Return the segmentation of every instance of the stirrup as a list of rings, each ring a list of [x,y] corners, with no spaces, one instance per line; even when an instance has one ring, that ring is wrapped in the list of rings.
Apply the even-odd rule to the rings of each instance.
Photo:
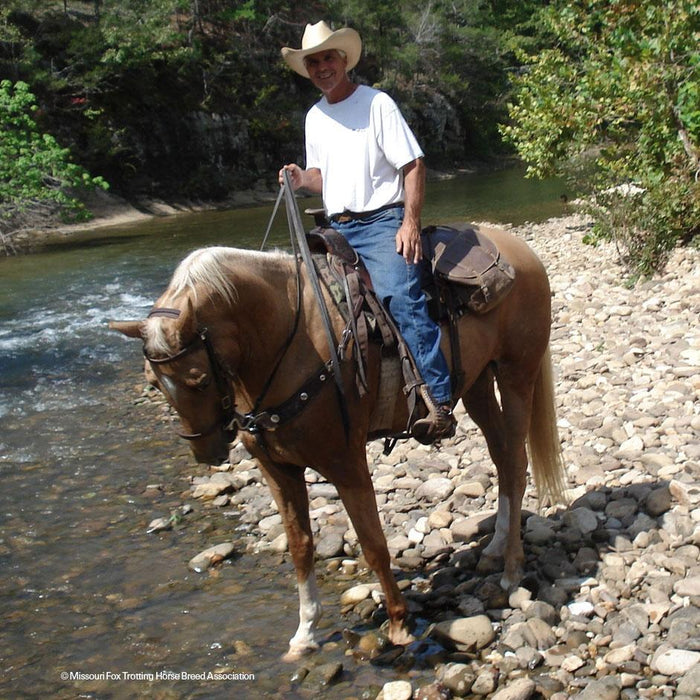
[[[428,410],[427,416],[416,420],[411,427],[411,434],[418,442],[428,445],[440,440],[453,437],[456,432],[456,420],[450,405],[445,404],[441,405],[436,404],[426,387],[422,385],[419,390]]]

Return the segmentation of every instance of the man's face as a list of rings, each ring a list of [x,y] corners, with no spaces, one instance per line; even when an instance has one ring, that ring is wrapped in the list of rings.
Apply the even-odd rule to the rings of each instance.
[[[342,85],[348,80],[346,72],[347,64],[347,58],[342,57],[340,53],[334,49],[324,51],[312,54],[305,58],[305,64],[311,80],[313,84],[327,96],[332,95],[338,86]]]

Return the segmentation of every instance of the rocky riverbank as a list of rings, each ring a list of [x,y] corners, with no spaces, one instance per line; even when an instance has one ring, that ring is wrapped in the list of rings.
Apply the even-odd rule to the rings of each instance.
[[[45,222],[40,226],[9,235],[6,241],[0,241],[0,254],[25,254],[35,252],[47,246],[72,240],[83,232],[89,232],[117,226],[121,227],[139,223],[153,218],[173,216],[179,214],[215,210],[219,209],[224,210],[259,205],[266,202],[273,201],[276,195],[266,184],[261,182],[257,188],[233,193],[225,200],[214,202],[183,200],[167,202],[153,198],[128,201],[120,196],[98,190],[86,196],[83,202],[92,217],[85,222],[68,224],[59,221]]]
[[[578,697],[582,700],[655,697],[696,698],[700,684],[700,410],[700,330],[700,251],[691,249],[675,250],[663,275],[629,286],[613,245],[587,246],[580,242],[590,223],[580,215],[513,229],[536,249],[549,271],[553,292],[552,348],[560,429],[569,486],[570,505],[540,509],[531,483],[522,506],[527,575],[519,589],[509,595],[499,588],[497,572],[476,570],[479,555],[493,531],[498,482],[481,434],[462,411],[457,436],[436,449],[404,441],[386,458],[380,442],[368,445],[369,461],[388,544],[417,628],[418,642],[407,649],[387,647],[377,633],[346,634],[347,654],[392,669],[380,694],[385,700],[487,696],[502,700]],[[342,609],[349,627],[363,620],[381,620],[381,595],[364,568],[357,541],[333,486],[308,469],[307,476],[319,571],[354,581],[341,595]],[[248,550],[286,551],[286,540],[278,513],[253,461],[238,446],[223,471],[199,472],[192,477],[191,502],[236,513],[248,528]],[[325,673],[329,685],[342,669],[326,668],[323,649],[293,674],[302,689],[316,673]],[[434,668],[434,682],[413,669]]]
[[[82,201],[91,217],[88,221],[77,223],[66,223],[57,219],[44,221],[21,231],[0,236],[0,255],[21,254],[36,252],[49,245],[72,241],[79,234],[107,228],[136,224],[153,218],[174,216],[180,214],[216,210],[226,210],[258,206],[274,201],[278,193],[275,182],[259,180],[248,189],[232,191],[225,199],[214,201],[173,200],[167,201],[144,197],[128,200],[111,192],[97,190],[82,197]],[[482,164],[465,166],[448,172],[428,170],[427,181],[439,181],[478,171],[487,172],[512,165],[510,160],[503,159],[494,162],[490,168]]]

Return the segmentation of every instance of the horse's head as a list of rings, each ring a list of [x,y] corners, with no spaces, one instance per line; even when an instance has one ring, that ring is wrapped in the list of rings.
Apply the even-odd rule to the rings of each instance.
[[[158,388],[180,417],[182,429],[178,434],[189,441],[193,453],[198,462],[220,465],[228,456],[229,444],[235,436],[235,428],[232,424],[234,406],[232,391],[227,373],[214,351],[207,329],[198,326],[195,313],[188,298],[185,309],[155,307],[145,321],[110,322],[110,328],[130,337],[142,339],[144,343],[145,375],[150,384]]]
[[[111,322],[109,328],[143,341],[147,379],[160,390],[179,415],[183,429],[180,435],[190,441],[193,452],[198,461],[211,464],[218,463],[227,457],[229,443],[234,438],[237,427],[234,418],[244,421],[243,428],[248,430],[247,415],[236,414],[233,393],[234,375],[243,406],[255,407],[250,395],[266,396],[265,365],[254,368],[262,358],[274,363],[280,346],[268,340],[284,341],[273,337],[275,331],[287,332],[289,307],[286,302],[290,276],[294,270],[294,258],[286,253],[270,254],[213,246],[194,251],[184,259],[176,269],[168,287],[146,320]],[[243,383],[243,373],[250,385]],[[259,341],[253,347],[251,338]],[[270,357],[261,355],[266,349]],[[279,302],[280,293],[286,301]]]

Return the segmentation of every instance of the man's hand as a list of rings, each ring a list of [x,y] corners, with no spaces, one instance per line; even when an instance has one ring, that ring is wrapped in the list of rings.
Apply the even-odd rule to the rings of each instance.
[[[316,168],[311,168],[305,171],[296,164],[287,164],[278,172],[278,181],[280,185],[284,185],[284,174],[285,169],[289,174],[293,191],[303,188],[313,193],[318,194],[322,193],[322,179],[320,170]]]
[[[404,220],[396,235],[396,247],[397,253],[401,254],[408,264],[415,264],[419,263],[422,257],[422,245],[420,233],[420,227],[411,222]]]
[[[418,264],[422,257],[421,228],[421,214],[424,198],[425,174],[425,168],[422,157],[403,167],[405,195],[404,216],[403,222],[396,236],[396,252],[402,255],[408,264]]]
[[[303,171],[297,164],[287,164],[278,172],[278,181],[280,185],[284,185],[284,171],[288,172],[292,187],[295,191],[303,186]]]

